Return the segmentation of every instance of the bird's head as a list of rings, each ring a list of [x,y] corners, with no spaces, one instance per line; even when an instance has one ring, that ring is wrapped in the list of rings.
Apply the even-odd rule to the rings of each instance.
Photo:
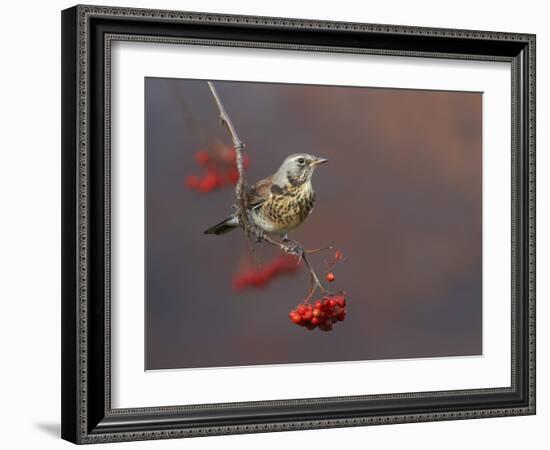
[[[297,186],[311,180],[314,171],[317,166],[328,161],[329,160],[304,153],[299,153],[295,154],[292,154],[285,158],[285,159],[275,175],[275,183],[281,186],[289,184],[293,186]]]

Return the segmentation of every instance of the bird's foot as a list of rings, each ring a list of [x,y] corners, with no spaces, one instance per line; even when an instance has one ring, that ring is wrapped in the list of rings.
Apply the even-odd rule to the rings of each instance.
[[[298,243],[294,241],[292,241],[288,239],[284,240],[283,238],[283,244],[282,242],[283,250],[287,253],[292,254],[301,258],[304,253],[304,250],[302,246]]]
[[[255,232],[256,242],[262,242],[264,235],[264,230],[258,227],[255,227],[254,234]]]

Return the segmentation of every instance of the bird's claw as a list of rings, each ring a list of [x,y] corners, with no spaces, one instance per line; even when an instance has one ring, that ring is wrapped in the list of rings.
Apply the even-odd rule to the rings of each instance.
[[[260,228],[256,228],[255,230],[256,238],[256,242],[262,242],[264,234],[264,231]]]
[[[302,256],[304,252],[303,248],[298,244],[295,242],[289,240],[285,241],[282,242],[283,250],[287,253],[292,254],[299,257],[301,259]]]

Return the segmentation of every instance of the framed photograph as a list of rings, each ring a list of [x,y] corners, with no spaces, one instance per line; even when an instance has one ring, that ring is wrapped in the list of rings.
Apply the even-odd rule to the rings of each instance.
[[[76,6],[62,12],[62,437],[76,444],[535,414],[535,35],[90,6]]]

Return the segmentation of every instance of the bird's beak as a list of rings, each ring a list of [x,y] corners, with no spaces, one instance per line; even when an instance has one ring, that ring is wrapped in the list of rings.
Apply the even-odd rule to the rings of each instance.
[[[314,165],[318,165],[328,162],[328,159],[318,158],[314,161]]]

